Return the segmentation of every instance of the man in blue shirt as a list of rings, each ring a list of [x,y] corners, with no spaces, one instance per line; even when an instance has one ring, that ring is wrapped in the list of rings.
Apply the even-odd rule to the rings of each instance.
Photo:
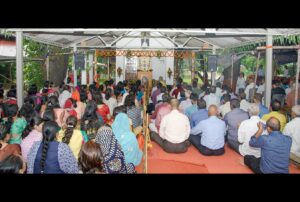
[[[260,111],[259,116],[261,118],[266,114],[270,113],[269,112],[268,108],[262,104],[262,95],[258,93],[255,94],[253,99],[254,103],[259,104]]]
[[[197,101],[198,109],[199,109],[198,111],[194,113],[190,116],[190,120],[191,128],[194,128],[199,122],[208,118],[208,111],[206,109],[206,104],[205,100],[201,99],[200,99],[198,100]]]
[[[225,150],[224,149],[225,140],[226,128],[225,122],[218,118],[217,119],[218,109],[216,105],[210,105],[208,112],[209,118],[200,122],[191,130],[191,134],[189,138],[190,142],[198,149],[201,154],[208,156],[216,155],[220,155],[224,154]]]
[[[252,147],[261,148],[261,158],[257,158],[253,156],[246,155],[244,158],[245,165],[246,165],[252,170],[256,173],[289,173],[289,162],[290,152],[292,141],[291,137],[283,135],[280,131],[280,123],[278,119],[271,117],[267,122],[267,130],[270,135],[262,135],[264,130],[263,126],[261,122],[257,123],[259,128],[255,135],[251,137],[249,144]]]
[[[185,114],[189,119],[189,120],[191,119],[191,115],[196,112],[198,111],[198,109],[197,102],[198,98],[197,94],[193,93],[191,93],[190,98],[192,105],[185,109],[184,114],[185,112]]]

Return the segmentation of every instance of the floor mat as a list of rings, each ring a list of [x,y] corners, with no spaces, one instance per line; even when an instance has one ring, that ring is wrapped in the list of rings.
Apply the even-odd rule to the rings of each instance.
[[[225,145],[225,154],[221,156],[205,156],[199,153],[199,151],[193,146],[190,147],[186,153],[180,154],[173,154],[167,153],[158,145],[154,142],[152,142],[153,146],[148,153],[148,173],[240,173],[247,174],[253,173],[247,166],[243,165],[243,157]],[[300,169],[295,166],[291,164],[290,167],[290,173],[300,173]],[[201,166],[198,169],[197,166]],[[178,169],[175,167],[178,166]]]
[[[185,162],[181,162],[172,160],[165,160],[153,159],[149,159],[148,162],[148,173],[153,173],[151,174],[157,173],[170,174],[174,173],[178,174],[182,173],[187,174],[203,174],[208,173],[208,170],[205,165],[199,165]]]

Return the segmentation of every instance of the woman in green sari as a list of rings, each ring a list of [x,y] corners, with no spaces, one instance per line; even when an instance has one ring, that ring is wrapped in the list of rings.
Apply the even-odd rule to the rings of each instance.
[[[10,132],[10,138],[8,143],[11,144],[21,144],[22,140],[22,134],[27,125],[27,121],[26,123],[25,116],[26,106],[23,106],[18,114],[18,107],[17,105],[10,105],[8,108],[8,121],[10,125],[11,123]],[[17,113],[18,115],[17,117]]]

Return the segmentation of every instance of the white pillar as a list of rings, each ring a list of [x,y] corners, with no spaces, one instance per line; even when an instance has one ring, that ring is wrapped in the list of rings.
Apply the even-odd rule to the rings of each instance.
[[[212,72],[211,79],[212,77],[212,85],[213,85],[217,84],[215,82],[216,75],[216,72]],[[215,55],[216,53],[216,48],[214,45],[212,49],[212,54]]]
[[[87,85],[87,71],[86,70],[88,65],[87,62],[87,53],[85,53],[84,57],[85,61],[84,66],[82,71],[81,69],[81,85]]]
[[[268,108],[269,107],[271,102],[271,98],[272,80],[272,51],[273,53],[272,44],[273,41],[271,33],[267,35],[266,50],[266,64],[265,81],[265,104]]]
[[[76,44],[73,49],[74,54],[73,55],[73,68],[71,69],[73,69],[74,83],[74,87],[78,86],[77,85],[77,72],[75,68],[75,54],[77,50]]]
[[[47,77],[48,82],[49,80],[49,56],[47,56],[46,61],[46,67]]]
[[[295,105],[299,104],[298,103],[298,94],[299,82],[299,78],[300,64],[300,49],[298,49],[298,57],[297,66],[296,81],[296,87],[295,91],[296,89],[295,96]]]
[[[94,74],[93,76],[94,71],[93,67],[94,55],[90,53],[88,56],[88,58],[89,64],[88,62],[90,70],[89,71],[89,83],[90,85],[93,84],[94,80]]]
[[[191,71],[192,75],[191,73],[191,84],[195,77],[195,53],[196,52],[192,51],[191,56],[191,64],[192,62],[191,66],[192,66]]]
[[[17,103],[19,107],[20,108],[23,104],[24,100],[24,96],[23,91],[24,91],[23,72],[23,32],[21,31],[17,31],[16,34],[16,75],[17,83],[16,81],[17,95]]]
[[[232,60],[231,63],[232,61],[231,70],[231,89],[233,89],[233,73],[234,65],[234,61],[235,55],[232,55],[231,60]]]
[[[107,66],[108,70],[108,79],[112,79],[110,77],[110,57],[108,55],[107,59],[108,57],[108,64],[107,62],[108,68]],[[115,80],[115,79],[114,78],[114,80]]]

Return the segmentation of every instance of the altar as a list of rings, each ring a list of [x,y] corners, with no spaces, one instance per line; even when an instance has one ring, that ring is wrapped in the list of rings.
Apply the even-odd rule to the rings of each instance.
[[[146,77],[151,84],[152,82],[152,77],[151,58],[149,57],[139,57],[133,56],[135,57],[126,57],[125,60],[125,79],[128,80],[142,80],[143,77]]]
[[[145,78],[152,84],[152,80],[159,80],[161,77],[165,81],[167,85],[173,85],[174,80],[174,57],[169,56],[167,57],[155,57],[155,52],[147,51],[143,52],[139,51],[132,51],[126,54],[127,55],[116,56],[116,82],[127,80],[129,81],[142,80],[143,76]]]

